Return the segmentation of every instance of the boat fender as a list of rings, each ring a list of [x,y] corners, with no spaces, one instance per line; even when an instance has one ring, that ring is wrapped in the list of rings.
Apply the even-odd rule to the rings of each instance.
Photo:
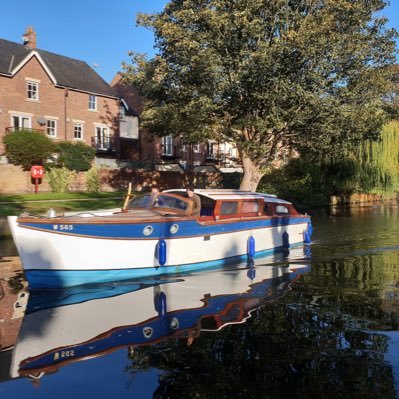
[[[160,265],[163,266],[165,265],[166,261],[166,257],[167,251],[166,242],[164,239],[160,239],[158,243],[158,260]]]
[[[166,296],[164,292],[160,292],[157,296],[155,302],[155,307],[158,313],[159,317],[163,317],[165,316],[167,312],[166,305]]]
[[[306,244],[310,244],[311,242],[311,238],[313,230],[313,228],[311,222],[308,222],[307,227],[307,228],[304,232],[304,243]]]
[[[248,239],[247,245],[247,249],[248,257],[252,260],[255,254],[255,240],[253,236],[251,235]]]
[[[250,267],[247,272],[247,276],[250,280],[254,280],[254,279],[256,275],[256,269],[254,267]]]
[[[283,248],[285,249],[289,249],[290,247],[289,239],[289,235],[287,231],[284,231],[282,235],[282,240]]]

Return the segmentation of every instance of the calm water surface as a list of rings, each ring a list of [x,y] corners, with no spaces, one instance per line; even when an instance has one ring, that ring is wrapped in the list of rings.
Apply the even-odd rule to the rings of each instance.
[[[397,205],[337,210],[331,213],[312,214],[314,229],[312,246],[258,260],[253,269],[243,265],[153,281],[149,280],[98,287],[69,289],[25,296],[15,292],[11,304],[17,302],[22,306],[14,310],[14,323],[19,332],[15,343],[0,351],[0,398],[277,398],[399,398],[399,213]],[[0,333],[6,323],[0,314]],[[25,313],[24,317],[18,317],[21,308]]]

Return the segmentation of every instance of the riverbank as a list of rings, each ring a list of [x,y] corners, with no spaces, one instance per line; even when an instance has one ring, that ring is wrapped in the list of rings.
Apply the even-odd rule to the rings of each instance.
[[[30,194],[24,195],[0,195],[0,239],[12,236],[7,221],[7,216],[20,214],[26,212],[33,214],[46,214],[49,208],[53,209],[58,213],[85,211],[92,209],[109,209],[121,207],[125,193],[115,192],[103,192],[99,193],[67,193],[63,194],[57,193],[49,193],[34,195]]]

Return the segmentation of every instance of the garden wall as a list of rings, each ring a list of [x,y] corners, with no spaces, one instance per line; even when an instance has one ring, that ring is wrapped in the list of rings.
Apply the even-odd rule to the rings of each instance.
[[[132,190],[136,191],[140,191],[148,189],[153,185],[157,186],[162,190],[170,188],[183,188],[192,183],[195,187],[202,188],[208,187],[212,188],[222,187],[225,179],[222,173],[218,172],[208,173],[203,172],[193,173],[188,173],[168,171],[156,171],[125,169],[99,169],[101,184],[100,191],[126,191],[130,182],[132,185]],[[30,172],[23,172],[20,167],[8,164],[0,164],[0,194],[17,194],[34,193],[35,189],[35,185],[30,176]],[[71,191],[85,191],[85,172],[79,172],[71,185]],[[38,192],[51,192],[45,175],[39,185]]]

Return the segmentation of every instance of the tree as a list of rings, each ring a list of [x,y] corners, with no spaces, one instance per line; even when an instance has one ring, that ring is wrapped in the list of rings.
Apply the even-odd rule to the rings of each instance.
[[[58,144],[60,151],[60,155],[58,161],[60,165],[65,167],[70,170],[75,171],[86,171],[90,169],[93,161],[95,157],[95,149],[81,142],[77,142],[73,143],[71,142],[63,141]]]
[[[384,98],[387,94],[389,67],[394,62],[396,30],[386,28],[386,19],[378,15],[388,0],[171,0],[161,13],[138,15],[137,23],[154,31],[158,54],[148,61],[144,55],[132,53],[132,63],[125,66],[125,81],[138,87],[145,98],[145,110],[142,115],[143,124],[156,134],[182,136],[186,142],[197,142],[209,139],[236,143],[243,163],[244,173],[241,188],[254,190],[265,171],[278,156],[282,148],[294,149],[309,156],[338,155],[365,139],[377,139],[382,124],[389,118]]]
[[[3,141],[5,148],[5,153],[10,163],[21,166],[23,170],[28,171],[32,165],[37,164],[44,165],[57,151],[57,146],[50,138],[39,132],[34,132],[27,130],[20,130],[18,131],[9,133],[4,136]]]

